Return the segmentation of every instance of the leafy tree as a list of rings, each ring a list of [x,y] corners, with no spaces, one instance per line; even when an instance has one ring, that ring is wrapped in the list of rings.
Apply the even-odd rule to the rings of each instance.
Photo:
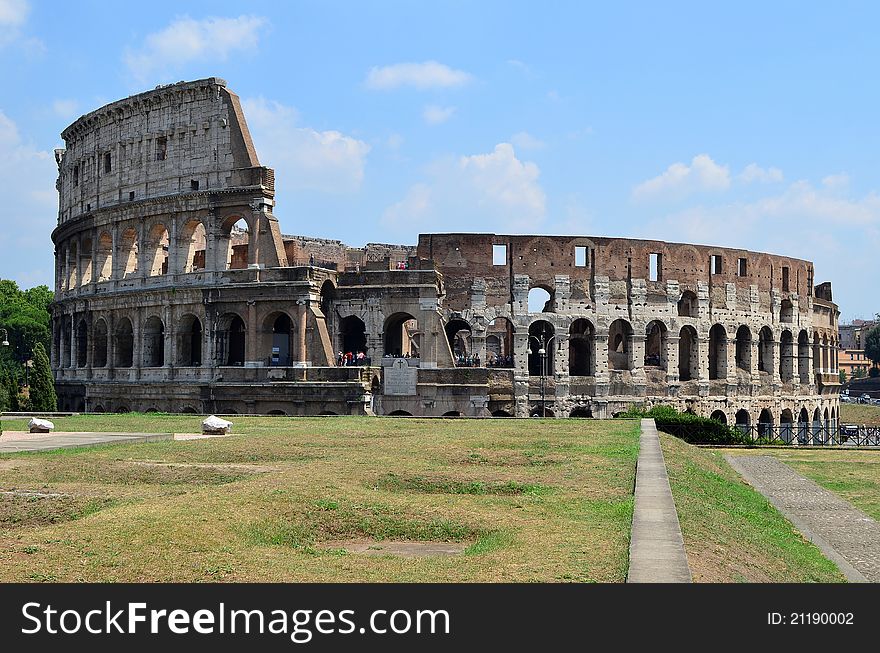
[[[866,335],[864,342],[864,349],[866,357],[868,358],[876,364],[880,364],[880,325],[873,327]]]
[[[34,364],[30,379],[30,408],[35,411],[42,411],[49,412],[57,410],[57,398],[54,385],[54,381],[47,354],[45,349],[41,343],[37,343],[33,353]]]
[[[860,379],[865,377],[866,375],[864,368],[860,367],[856,367],[853,372],[853,379]]]
[[[841,369],[839,373],[839,381],[841,384],[845,384],[847,380],[847,375],[845,370]]]
[[[23,291],[12,280],[0,280],[0,328],[7,330],[10,347],[0,347],[0,367],[6,369],[7,373],[19,370],[23,362],[29,358],[37,343],[41,343],[46,351],[50,347],[51,339],[49,308],[53,299],[52,291],[46,286],[40,286]]]

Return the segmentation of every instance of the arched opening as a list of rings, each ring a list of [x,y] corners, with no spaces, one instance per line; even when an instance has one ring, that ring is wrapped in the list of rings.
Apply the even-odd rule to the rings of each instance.
[[[787,299],[782,301],[780,311],[780,322],[785,323],[793,323],[793,305],[791,301]]]
[[[130,368],[133,364],[133,347],[134,341],[131,321],[127,318],[121,318],[116,327],[114,349],[115,354],[114,361],[114,366],[120,368]]]
[[[197,414],[197,412],[195,408],[188,406],[187,406],[183,408],[181,412],[185,414]]]
[[[798,341],[798,365],[799,379],[800,383],[805,385],[810,383],[810,344],[808,334],[806,330],[802,330],[799,334]]]
[[[826,439],[830,438],[831,434],[831,422],[828,408],[825,408],[824,413],[824,426],[826,435]]]
[[[270,410],[267,414],[267,415],[272,416],[286,416],[286,412],[282,410]]]
[[[569,417],[574,418],[592,418],[593,416],[591,409],[584,407],[575,407],[570,413]]]
[[[554,294],[550,289],[543,287],[537,286],[529,289],[528,300],[528,313],[555,312],[555,307]]]
[[[612,370],[631,370],[631,357],[633,334],[633,330],[629,322],[623,319],[617,319],[609,326],[608,355],[608,367]]]
[[[831,370],[829,355],[828,336],[823,334],[821,352],[822,356],[822,367],[823,373],[828,374]]]
[[[750,415],[748,411],[744,409],[741,409],[735,413],[735,425],[742,433],[748,435],[750,431]]]
[[[802,406],[798,419],[798,431],[797,435],[799,443],[804,444],[808,443],[809,433],[809,414],[806,408]]]
[[[446,336],[452,352],[454,361],[458,365],[467,365],[469,357],[473,356],[471,341],[471,326],[463,319],[457,318],[451,320],[446,324],[445,329]]]
[[[168,232],[164,224],[158,223],[151,228],[148,234],[146,245],[146,266],[148,276],[158,276],[167,274],[168,270],[169,242]]]
[[[101,368],[106,367],[108,358],[107,354],[108,348],[108,332],[107,325],[104,319],[99,319],[95,321],[93,328],[93,367]]]
[[[781,335],[780,340],[780,355],[779,372],[781,380],[787,382],[793,380],[793,361],[794,357],[793,346],[793,334],[788,330],[784,330]]]
[[[335,416],[339,414],[335,412],[330,410],[325,410],[318,413],[319,416]]]
[[[779,436],[786,443],[791,443],[794,437],[793,415],[790,409],[785,409],[781,412],[780,419]]]
[[[80,256],[80,264],[81,274],[80,285],[85,286],[93,281],[93,263],[92,258],[93,242],[91,238],[87,237],[82,240],[82,246]]]
[[[444,413],[443,413],[442,417],[461,417],[461,413],[458,411],[448,411]]]
[[[723,326],[719,324],[715,324],[710,330],[709,335],[709,380],[727,379],[727,338],[726,331]]]
[[[741,325],[736,332],[736,348],[735,355],[737,368],[747,372],[751,371],[751,351],[752,339],[750,329],[745,325]]]
[[[159,317],[153,316],[146,320],[144,324],[143,343],[143,363],[145,367],[160,367],[164,366],[164,325]]]
[[[97,282],[107,281],[111,279],[113,275],[113,242],[111,234],[107,232],[102,232],[98,239],[95,263],[95,278]]]
[[[227,314],[218,322],[217,349],[218,359],[222,365],[231,366],[243,366],[245,358],[245,345],[246,331],[244,321],[237,314]]]
[[[544,320],[538,320],[529,325],[528,352],[528,368],[530,376],[552,376],[554,372],[555,332],[554,327],[548,322]]]
[[[333,303],[336,297],[336,288],[332,281],[328,279],[323,282],[320,292],[320,303],[322,312],[328,321],[333,312]]]
[[[178,357],[177,364],[184,367],[196,367],[202,365],[202,352],[203,330],[201,321],[195,315],[184,315],[180,321],[177,335],[178,341],[177,345]]]
[[[698,308],[697,297],[692,291],[686,290],[682,294],[677,304],[678,317],[697,317],[698,313]]]
[[[513,342],[513,323],[505,317],[497,317],[488,324],[486,342],[486,351],[487,365],[494,367],[509,368],[514,367]]]
[[[694,327],[690,326],[685,326],[680,330],[679,337],[679,357],[678,361],[679,369],[679,379],[682,381],[690,381],[699,378],[699,351],[697,343],[697,333]]]
[[[77,328],[76,335],[77,367],[84,367],[87,365],[88,351],[88,327],[86,322],[84,319],[79,321]]]
[[[271,332],[270,352],[268,358],[268,364],[271,366],[289,366],[291,363],[291,345],[292,339],[293,323],[289,316],[285,313],[272,313],[266,318],[265,323],[266,330]]]
[[[497,417],[508,418],[513,416],[508,412],[503,410],[502,410],[496,410],[491,413],[492,417]]]
[[[769,327],[764,326],[759,333],[758,360],[758,366],[759,372],[764,372],[768,374],[772,374],[774,362],[774,340],[772,332]]]
[[[68,250],[68,268],[67,289],[71,290],[76,288],[79,282],[78,271],[78,248],[77,243],[74,241],[70,243]]]
[[[761,412],[758,419],[758,436],[769,438],[772,436],[773,426],[773,416],[769,409],[764,408]]]
[[[725,413],[720,410],[716,410],[710,415],[710,419],[720,422],[723,424],[727,424],[727,417]]]
[[[204,225],[199,219],[190,219],[183,226],[179,240],[181,253],[184,257],[183,264],[183,273],[197,272],[206,268],[206,253],[207,247],[206,230]]]
[[[569,330],[569,375],[574,376],[594,376],[593,358],[594,328],[588,319],[580,318],[572,323]]]
[[[389,413],[388,412],[388,416],[395,417],[412,417],[412,414],[407,411],[403,410],[396,410]]]
[[[123,232],[119,242],[118,252],[119,256],[119,278],[126,278],[134,276],[138,274],[138,242],[137,231],[133,228],[128,228]]]
[[[352,360],[356,360],[356,356],[358,352],[366,352],[367,346],[366,327],[364,322],[359,317],[352,315],[342,319],[340,324],[341,340],[341,352],[345,357],[345,361],[349,360],[345,354],[352,353]]]
[[[813,342],[813,371],[817,373],[821,373],[821,353],[820,338],[818,333],[814,333]]]
[[[95,406],[91,412],[96,413],[105,413],[105,408],[101,405],[99,404]]]
[[[115,411],[115,413],[120,414],[125,414],[131,412],[129,408],[126,406],[119,406]]]
[[[658,320],[655,320],[647,324],[646,331],[645,354],[644,365],[648,367],[656,367],[666,371],[667,368],[667,329],[664,323]]]
[[[821,409],[817,407],[814,412],[812,425],[813,441],[816,444],[820,444],[824,443],[824,432],[825,434],[824,425],[822,419]]]
[[[72,332],[71,317],[63,317],[63,322],[61,328],[63,346],[61,354],[62,360],[62,367],[71,367],[73,358],[72,353],[73,349],[72,336]]]
[[[385,354],[400,357],[419,357],[420,334],[417,319],[408,313],[396,313],[385,320],[384,333]]]
[[[555,417],[553,411],[549,408],[545,406],[534,406],[530,413],[530,417],[545,418],[550,418]]]
[[[227,241],[226,262],[225,269],[244,269],[248,267],[249,257],[249,230],[248,223],[242,218],[230,223],[234,217],[227,219],[227,224],[222,232]]]

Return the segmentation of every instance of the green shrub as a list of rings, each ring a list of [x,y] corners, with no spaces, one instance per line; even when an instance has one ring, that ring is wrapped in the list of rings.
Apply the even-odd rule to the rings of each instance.
[[[671,406],[665,405],[657,405],[647,411],[642,408],[636,408],[632,407],[618,417],[639,418],[653,418],[659,430],[679,438],[691,444],[729,445],[734,444],[752,444],[751,440],[737,429],[713,419],[698,416],[692,413],[681,413]]]

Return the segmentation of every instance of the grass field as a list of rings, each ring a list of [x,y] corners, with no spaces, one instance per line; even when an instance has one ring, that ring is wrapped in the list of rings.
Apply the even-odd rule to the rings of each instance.
[[[880,450],[837,451],[819,450],[789,449],[767,451],[792,467],[799,473],[809,478],[848,501],[880,522]]]
[[[841,403],[840,408],[840,421],[843,423],[851,424],[880,426],[880,406],[869,405],[865,404],[847,404]]]
[[[694,447],[668,435],[661,434],[661,442],[691,570],[695,582],[842,582],[844,578],[833,563],[824,558],[814,545],[802,537],[786,519],[761,495],[744,482],[734,470],[723,460],[721,451]]]
[[[0,578],[7,581],[598,581],[621,582],[626,576],[638,431],[638,421],[442,420],[348,418],[291,419],[236,416],[234,437],[183,442],[169,441],[0,456]],[[200,418],[192,416],[96,415],[54,420],[58,430],[101,431],[198,432]],[[388,555],[370,556],[348,552],[356,545],[391,541],[460,543],[465,551],[459,556],[410,558]],[[7,431],[22,426],[5,420]]]

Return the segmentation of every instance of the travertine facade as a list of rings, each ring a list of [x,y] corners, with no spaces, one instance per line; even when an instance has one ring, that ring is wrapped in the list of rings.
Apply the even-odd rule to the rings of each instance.
[[[217,78],[162,87],[109,105],[79,119],[63,133],[67,149],[58,151],[59,225],[53,234],[57,264],[52,358],[63,409],[307,414],[528,415],[609,417],[634,404],[664,403],[735,423],[833,425],[837,417],[837,309],[828,284],[815,285],[810,262],[741,250],[628,239],[477,234],[426,234],[416,246],[372,244],[356,249],[337,241],[283,235],[274,216],[274,173],[259,164],[237,97]],[[364,351],[363,365],[339,365],[339,353]]]

